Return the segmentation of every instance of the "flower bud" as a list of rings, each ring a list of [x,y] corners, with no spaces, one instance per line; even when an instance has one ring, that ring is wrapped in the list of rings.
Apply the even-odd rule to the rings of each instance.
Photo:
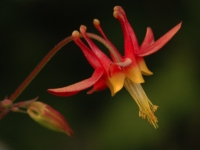
[[[63,132],[71,136],[73,135],[73,132],[69,125],[63,116],[57,111],[48,105],[38,101],[34,101],[36,102],[33,102],[28,106],[27,111],[30,117],[37,122],[47,128],[55,131],[62,132]]]

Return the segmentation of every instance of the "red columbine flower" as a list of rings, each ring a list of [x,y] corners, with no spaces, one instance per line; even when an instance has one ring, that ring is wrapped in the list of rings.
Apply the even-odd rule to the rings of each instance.
[[[55,89],[48,89],[49,92],[55,95],[62,96],[69,96],[77,93],[89,87],[93,86],[92,90],[88,92],[89,94],[96,90],[101,90],[107,88],[108,86],[111,91],[112,96],[117,92],[124,86],[135,100],[139,107],[139,115],[143,118],[147,118],[148,120],[155,128],[158,127],[157,122],[157,118],[153,115],[158,106],[153,105],[146,95],[140,83],[144,82],[142,75],[151,75],[152,73],[147,67],[143,58],[143,57],[151,54],[157,51],[165,45],[175,34],[181,27],[181,22],[156,41],[154,41],[154,37],[151,28],[147,27],[147,32],[143,42],[140,47],[135,34],[127,19],[126,15],[124,11],[121,6],[115,6],[113,16],[120,21],[122,28],[124,36],[124,49],[125,53],[123,57],[114,46],[108,39],[100,26],[99,20],[95,19],[94,24],[103,37],[103,38],[91,33],[86,33],[86,27],[82,25],[80,28],[81,36],[86,40],[90,47],[90,50],[80,39],[80,35],[78,31],[74,31],[72,34],[75,43],[80,47],[89,63],[90,63],[95,70],[92,76],[87,79],[69,86],[64,87]],[[90,38],[96,39],[103,44],[109,49],[111,56],[112,60],[103,53],[94,43]]]

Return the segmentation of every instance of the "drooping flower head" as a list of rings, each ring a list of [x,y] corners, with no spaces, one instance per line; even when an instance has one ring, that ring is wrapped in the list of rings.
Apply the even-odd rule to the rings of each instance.
[[[152,72],[148,69],[146,65],[143,57],[151,54],[157,51],[165,45],[175,34],[181,27],[181,22],[173,28],[156,41],[154,41],[154,37],[151,28],[148,27],[144,40],[140,46],[139,45],[135,34],[129,22],[123,9],[119,6],[115,6],[114,9],[113,16],[118,19],[122,27],[124,38],[124,56],[120,54],[116,47],[112,44],[103,31],[100,25],[100,21],[94,18],[94,25],[103,37],[87,32],[86,26],[82,25],[80,27],[80,33],[77,31],[73,31],[72,36],[74,41],[80,48],[88,61],[94,69],[94,72],[90,78],[84,80],[74,84],[65,87],[52,89],[48,89],[49,93],[59,96],[70,96],[76,94],[81,91],[88,88],[93,86],[93,88],[87,93],[90,94],[95,91],[99,91],[108,87],[110,89],[112,97],[114,95],[124,86],[128,91],[136,102],[139,107],[139,115],[143,118],[147,118],[148,120],[155,128],[158,127],[157,122],[158,121],[154,114],[158,106],[152,104],[146,95],[141,85],[140,84],[144,82],[143,75],[152,75]],[[110,53],[112,59],[105,55],[95,44],[91,39],[95,39],[105,45],[108,49]],[[81,37],[85,39],[89,46],[89,47],[82,42]]]

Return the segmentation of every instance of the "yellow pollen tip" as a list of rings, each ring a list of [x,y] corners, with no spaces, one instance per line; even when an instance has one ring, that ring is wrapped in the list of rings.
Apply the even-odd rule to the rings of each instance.
[[[79,38],[80,37],[80,33],[76,30],[75,29],[72,33],[72,37],[75,38]]]
[[[98,19],[94,19],[93,22],[94,26],[99,26],[100,25],[100,21]]]

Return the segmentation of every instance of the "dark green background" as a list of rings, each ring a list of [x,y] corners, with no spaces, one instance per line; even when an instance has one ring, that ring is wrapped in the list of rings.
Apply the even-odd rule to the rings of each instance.
[[[75,137],[69,137],[63,134],[51,131],[44,128],[37,124],[26,115],[23,114],[11,113],[0,121],[0,150],[7,150],[107,150],[158,149],[171,150],[196,149],[200,148],[200,98],[199,77],[200,69],[199,65],[200,43],[199,39],[200,31],[200,0],[135,0],[129,1],[121,0],[93,0],[78,0],[74,1],[64,0],[0,0],[0,75],[0,99],[3,100],[6,95],[11,95],[12,93],[50,49],[54,47],[58,42],[67,36],[71,35],[72,31],[79,28],[80,24],[84,24],[88,27],[88,31],[98,33],[93,26],[92,22],[94,18],[100,19],[105,32],[109,38],[120,51],[123,52],[123,36],[119,22],[112,15],[114,5],[120,5],[124,8],[131,23],[138,37],[140,44],[145,36],[146,27],[149,26],[154,30],[155,39],[157,39],[181,21],[183,21],[182,28],[164,48],[151,56],[146,57],[147,66],[155,73],[150,77],[145,77],[146,82],[143,86],[148,96],[153,103],[159,106],[159,110],[155,113],[159,120],[159,128],[155,130],[146,120],[142,120],[138,115],[138,107],[127,91],[124,89],[111,98],[109,90],[107,90],[89,95],[84,91],[72,97],[66,98],[56,97],[47,93],[45,89],[55,87],[60,87],[68,85],[89,77],[92,74],[93,70],[87,62],[79,49],[73,42],[64,47],[44,68],[17,100],[21,101],[40,96],[40,100],[50,105],[61,112],[65,116],[75,133]]]

